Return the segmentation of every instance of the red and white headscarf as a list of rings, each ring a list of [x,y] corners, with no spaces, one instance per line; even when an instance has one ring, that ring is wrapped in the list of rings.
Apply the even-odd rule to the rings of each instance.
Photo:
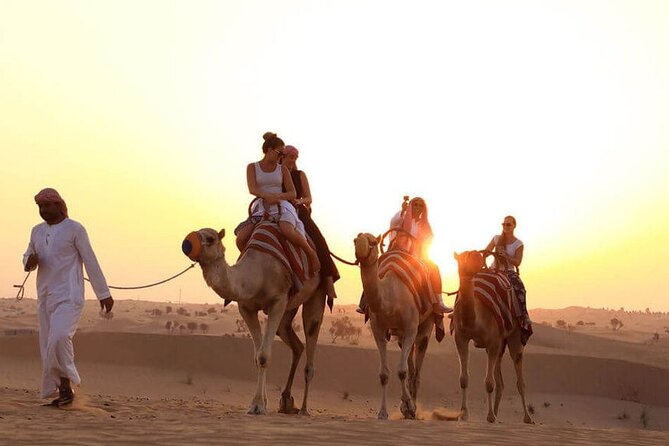
[[[37,204],[49,202],[59,204],[60,210],[64,217],[68,218],[68,212],[67,207],[65,202],[56,190],[52,188],[45,188],[40,191],[34,198]]]

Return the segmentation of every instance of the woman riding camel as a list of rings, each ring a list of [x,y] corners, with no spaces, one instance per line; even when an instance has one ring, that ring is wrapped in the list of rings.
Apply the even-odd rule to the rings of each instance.
[[[429,276],[433,290],[435,293],[433,303],[437,308],[437,310],[448,314],[454,310],[444,304],[441,298],[441,288],[442,286],[440,272],[438,267],[429,257],[428,253],[433,234],[431,226],[429,222],[427,205],[424,199],[419,197],[415,197],[410,200],[405,213],[403,217],[401,227],[402,231],[398,231],[391,243],[388,249],[401,249],[410,253],[421,259],[428,266]]]
[[[514,290],[515,295],[519,302],[521,313],[520,317],[521,335],[521,340],[524,345],[533,332],[526,304],[526,291],[523,283],[519,275],[519,267],[523,259],[524,247],[524,243],[513,234],[516,226],[516,218],[510,215],[505,217],[502,226],[502,233],[494,236],[485,249],[490,252],[494,250],[497,254],[491,268],[505,273],[511,284]]]
[[[299,156],[299,150],[293,146],[287,145],[283,152],[282,165],[288,168],[296,191],[296,197],[292,202],[297,210],[299,218],[302,222],[306,232],[313,242],[320,261],[321,267],[320,275],[323,282],[325,291],[330,299],[337,298],[334,284],[340,277],[339,273],[332,259],[328,245],[320,230],[311,217],[311,211],[312,197],[308,179],[304,171],[298,170],[296,163]]]
[[[247,183],[249,192],[257,198],[253,203],[251,208],[250,217],[239,225],[235,230],[237,247],[242,251],[250,238],[254,227],[262,218],[268,217],[277,221],[283,235],[291,242],[303,250],[310,257],[314,271],[320,270],[320,263],[316,252],[307,241],[303,224],[300,220],[296,210],[290,201],[296,198],[295,188],[288,169],[279,163],[285,147],[284,142],[274,133],[268,132],[263,135],[264,142],[262,146],[264,157],[259,162],[251,163],[247,166]]]
[[[453,309],[445,305],[441,298],[441,278],[438,266],[429,258],[428,253],[433,234],[431,226],[429,222],[427,206],[425,200],[419,197],[413,197],[401,211],[401,220],[396,214],[391,221],[391,229],[399,229],[391,233],[392,237],[388,250],[398,249],[405,251],[418,257],[427,266],[430,280],[434,293],[432,301],[435,311],[439,313],[451,313]],[[361,298],[359,307],[356,311],[363,313],[367,312],[364,294]]]

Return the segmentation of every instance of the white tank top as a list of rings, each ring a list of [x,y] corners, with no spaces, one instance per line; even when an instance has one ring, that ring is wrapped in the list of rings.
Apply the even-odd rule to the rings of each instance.
[[[519,247],[523,246],[523,242],[519,239],[516,238],[514,242],[505,246],[506,254],[510,257],[514,257],[516,252]],[[498,265],[496,261],[493,261],[491,268],[497,268],[503,270],[515,270],[514,266],[510,264],[506,265],[501,264],[502,262]],[[493,239],[495,246],[498,244],[500,235],[493,236]]]
[[[282,170],[282,166],[278,163],[274,171],[268,173],[263,171],[258,162],[255,162],[255,171],[256,183],[263,193],[278,194],[282,193],[283,179]]]

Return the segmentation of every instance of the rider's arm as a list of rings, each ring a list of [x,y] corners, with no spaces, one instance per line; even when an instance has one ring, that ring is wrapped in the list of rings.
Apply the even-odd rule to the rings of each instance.
[[[523,244],[521,246],[517,248],[515,252],[513,257],[509,256],[506,257],[507,261],[516,267],[519,267],[522,261],[524,249],[524,248]]]
[[[295,188],[289,171],[286,166],[282,166],[283,184],[286,191],[282,193],[277,195],[277,198],[283,200],[292,200],[296,198],[296,193]]]
[[[266,198],[261,192],[257,184],[256,180],[254,163],[252,163],[247,166],[247,184],[250,194],[262,199]]]
[[[494,236],[486,247],[485,250],[486,251],[491,251],[493,250],[495,246],[495,243]]]
[[[312,199],[308,179],[306,175],[303,171],[300,171],[300,176],[302,187],[302,196],[297,200],[297,204],[303,204],[308,207],[312,203]]]

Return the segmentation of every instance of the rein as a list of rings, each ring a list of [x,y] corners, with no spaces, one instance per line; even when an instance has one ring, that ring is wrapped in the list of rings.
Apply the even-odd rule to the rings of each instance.
[[[123,290],[130,290],[147,288],[162,284],[174,279],[179,276],[183,274],[195,266],[198,262],[194,262],[188,267],[182,271],[164,280],[153,283],[146,285],[128,287],[112,286],[108,285],[108,288],[112,289]],[[89,278],[84,277],[84,280],[90,282]]]
[[[360,262],[357,258],[355,262],[351,262],[343,259],[330,251],[329,250],[329,254],[336,259],[341,262],[345,264],[353,266],[357,266]]]
[[[147,288],[159,285],[167,282],[174,279],[179,276],[183,274],[192,268],[194,268],[197,263],[198,262],[194,262],[188,267],[182,271],[166,279],[153,283],[146,285],[128,287],[112,286],[108,285],[108,288],[112,289],[123,290],[131,290]],[[16,296],[16,300],[19,301],[23,299],[25,292],[25,284],[29,277],[31,272],[29,271],[21,285],[12,285],[16,288],[20,288]],[[88,278],[84,277],[84,280],[91,282]]]
[[[19,289],[16,296],[16,300],[19,301],[23,299],[25,292],[25,284],[29,277],[32,271],[29,271],[21,285],[12,285],[16,288],[20,288]]]

